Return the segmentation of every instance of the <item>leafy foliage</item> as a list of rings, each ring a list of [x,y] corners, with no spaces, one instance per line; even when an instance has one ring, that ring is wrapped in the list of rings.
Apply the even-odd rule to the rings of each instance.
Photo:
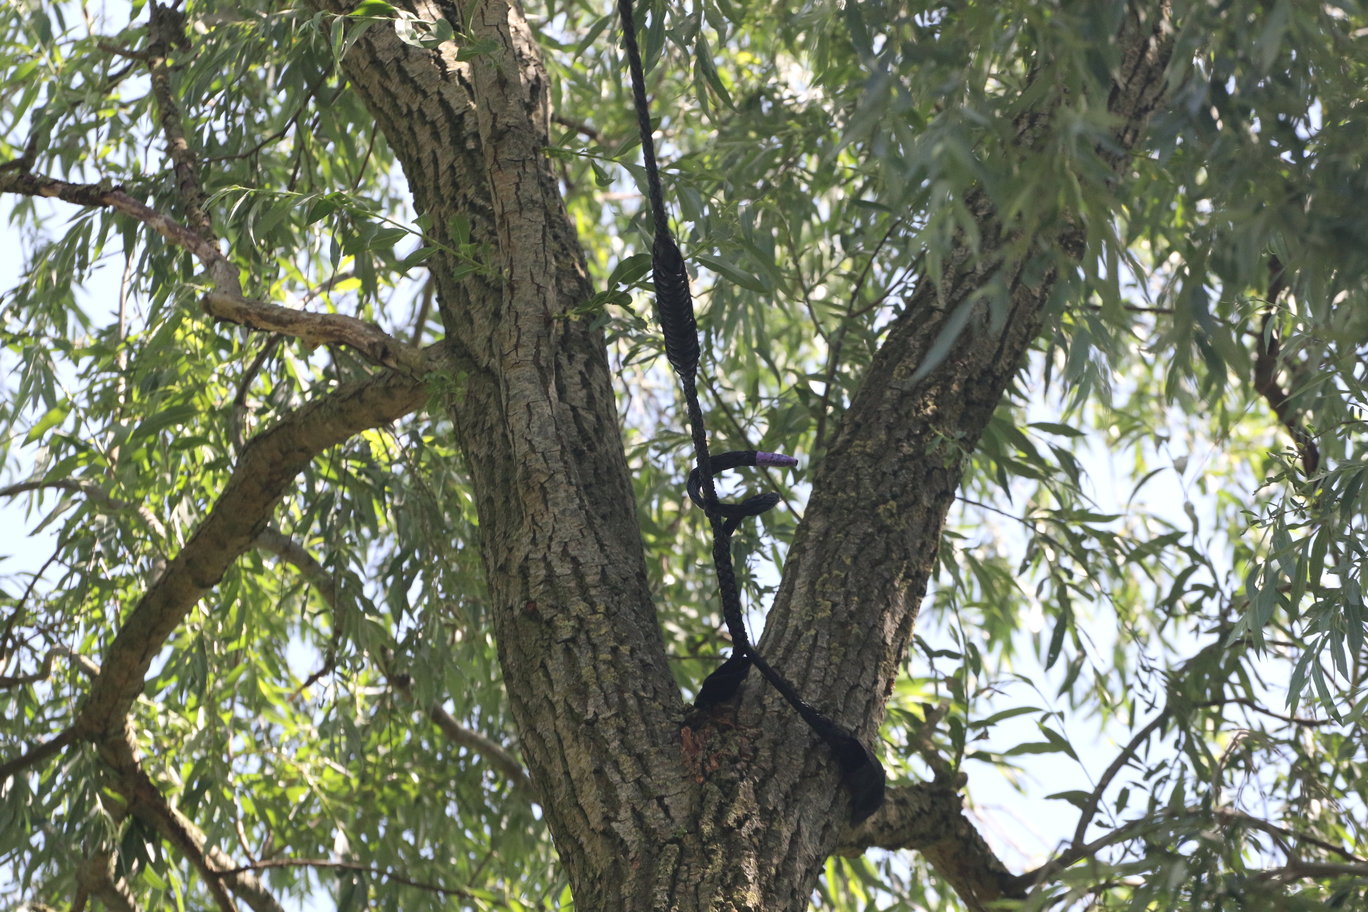
[[[1180,3],[1171,99],[1120,183],[1106,165],[1109,112],[1084,103],[1109,82],[1122,4],[749,4],[649,4],[643,41],[682,247],[695,265],[707,367],[701,390],[721,447],[778,450],[820,462],[888,326],[919,282],[937,282],[949,259],[980,244],[972,200],[980,192],[1024,238],[1069,219],[1086,237],[1086,254],[1033,265],[1065,276],[1035,353],[977,448],[941,548],[941,566],[882,735],[894,777],[966,773],[969,791],[1004,778],[1023,793],[1046,791],[1066,825],[1007,856],[1031,867],[1064,843],[1093,849],[1033,896],[1038,908],[1362,908],[1366,807],[1364,585],[1368,466],[1361,441],[1368,398],[1368,176],[1362,167],[1368,16],[1360,3]],[[431,712],[515,748],[489,625],[470,482],[446,422],[433,410],[356,438],[314,462],[275,514],[279,531],[318,562],[313,577],[265,546],[238,563],[160,654],[134,717],[135,739],[159,788],[216,843],[256,861],[282,896],[336,896],[339,908],[555,908],[565,888],[530,795],[483,752],[444,737]],[[0,690],[2,761],[63,729],[127,609],[199,526],[249,437],[310,398],[368,371],[360,358],[211,323],[199,311],[200,280],[185,252],[119,214],[11,195],[6,202],[22,267],[3,297],[3,493],[31,541],[0,581],[0,676],[34,679]],[[361,317],[416,343],[438,338],[421,229],[388,146],[337,64],[359,28],[396,28],[389,4],[368,2],[344,18],[261,4],[183,3],[191,43],[172,54],[175,94],[202,170],[213,225],[249,296]],[[635,132],[608,7],[572,1],[532,7],[551,76],[554,160],[598,289],[579,316],[602,324],[622,380],[621,411],[651,579],[681,687],[694,688],[716,659],[716,621],[702,522],[682,494],[688,449],[647,307]],[[0,159],[61,179],[120,187],[162,212],[181,205],[145,67],[146,10],[23,3],[0,10]],[[149,907],[206,905],[196,872],[103,791],[101,760],[87,749],[0,783],[0,892],[48,904],[75,893],[73,853],[113,841],[124,878]],[[832,858],[816,905],[834,910],[959,908],[913,856]],[[757,626],[806,494],[802,477],[765,479],[790,505],[737,539]],[[447,22],[399,19],[412,44],[457,39]],[[1261,352],[1276,348],[1277,403],[1257,386]],[[1057,107],[1046,127],[1025,121],[1049,92]],[[1023,129],[1047,131],[1023,154]],[[1006,850],[1019,834],[988,827]]]

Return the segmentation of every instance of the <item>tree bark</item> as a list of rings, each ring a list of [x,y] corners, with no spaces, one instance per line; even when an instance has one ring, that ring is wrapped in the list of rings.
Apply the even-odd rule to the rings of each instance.
[[[805,909],[823,861],[839,842],[850,845],[849,806],[829,755],[775,693],[753,678],[737,703],[706,718],[688,717],[669,670],[648,586],[603,339],[573,312],[590,294],[582,255],[546,157],[547,84],[538,49],[520,9],[501,0],[481,0],[464,19],[454,3],[401,3],[424,19],[449,18],[460,32],[495,41],[498,50],[458,62],[453,45],[426,51],[400,42],[392,29],[374,25],[351,47],[345,66],[405,169],[418,209],[441,246],[459,247],[458,221],[469,225],[469,245],[432,258],[457,390],[449,409],[474,482],[499,655],[523,750],[579,907],[604,912],[673,909]],[[1067,226],[1022,246],[982,195],[975,199],[982,249],[954,256],[939,284],[919,287],[875,360],[819,473],[760,647],[811,702],[872,739],[912,632],[963,464],[1037,333],[1055,274],[1027,277],[1019,251],[1062,247],[1076,255],[1079,234]],[[1121,149],[1133,145],[1164,86],[1166,7],[1157,4],[1128,16],[1112,105]],[[889,830],[888,813],[935,814],[952,840],[960,830],[944,804],[900,800],[869,824]],[[922,376],[916,372],[948,322],[966,307],[970,318],[946,356]],[[981,885],[958,886],[975,907],[1001,894],[988,866],[967,865],[961,883],[986,870]],[[992,277],[1004,277],[1011,291],[1004,320],[973,297]],[[983,854],[967,837],[950,847],[924,837],[949,867],[957,845]],[[455,279],[471,255],[481,268]],[[342,4],[318,0],[318,6],[342,13]],[[1022,123],[1024,145],[1037,118]]]

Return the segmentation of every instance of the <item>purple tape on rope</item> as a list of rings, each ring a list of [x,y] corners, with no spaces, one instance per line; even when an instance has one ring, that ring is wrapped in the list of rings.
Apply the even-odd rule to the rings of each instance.
[[[795,467],[799,464],[797,459],[783,454],[760,451],[756,451],[755,460],[755,465],[760,466],[787,467]]]

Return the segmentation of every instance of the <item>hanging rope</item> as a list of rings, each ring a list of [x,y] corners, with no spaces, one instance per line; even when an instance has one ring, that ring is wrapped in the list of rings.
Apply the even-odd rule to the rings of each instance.
[[[796,467],[798,461],[782,454],[737,450],[710,457],[706,429],[696,387],[700,348],[685,261],[670,230],[656,160],[648,101],[631,0],[618,0],[642,149],[654,229],[653,278],[656,294],[656,314],[662,330],[667,358],[680,380],[697,464],[688,479],[688,495],[709,517],[713,539],[713,556],[725,622],[733,643],[733,655],[704,681],[694,705],[703,710],[732,698],[753,665],[832,750],[852,800],[852,819],[857,823],[876,811],[883,799],[885,772],[875,757],[853,734],[801,699],[793,685],[763,659],[748,638],[732,560],[730,537],[743,519],[765,512],[780,500],[776,493],[759,494],[737,504],[719,502],[713,476],[724,470],[750,466]]]

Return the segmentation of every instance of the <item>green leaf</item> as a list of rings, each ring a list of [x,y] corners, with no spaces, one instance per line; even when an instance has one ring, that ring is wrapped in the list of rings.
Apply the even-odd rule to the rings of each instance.
[[[757,292],[764,292],[768,289],[757,276],[742,269],[731,261],[720,256],[715,256],[704,254],[697,254],[695,259],[731,282],[749,290]]]
[[[632,285],[649,273],[652,267],[652,256],[647,253],[640,253],[625,257],[615,266],[607,282],[608,286],[615,288]]]
[[[156,436],[168,428],[188,423],[200,414],[200,409],[193,404],[181,404],[170,406],[152,413],[137,425],[128,437],[131,442]]]
[[[1068,791],[1057,792],[1046,796],[1046,800],[1063,800],[1082,810],[1086,808],[1092,797],[1090,792],[1079,790],[1066,790]]]
[[[30,429],[25,438],[24,443],[32,443],[42,438],[48,431],[62,423],[71,412],[72,406],[71,401],[63,401],[54,406]]]
[[[388,19],[395,18],[397,14],[396,8],[385,0],[361,0],[347,15],[354,18],[379,18]]]

